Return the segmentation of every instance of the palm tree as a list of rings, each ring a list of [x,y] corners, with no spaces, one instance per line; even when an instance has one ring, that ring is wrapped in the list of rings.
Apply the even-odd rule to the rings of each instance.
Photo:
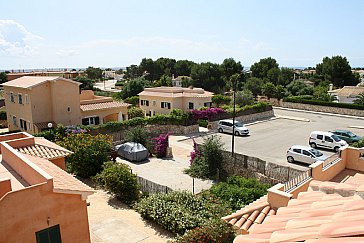
[[[353,103],[356,104],[360,105],[364,105],[364,92],[360,94],[359,94],[357,98],[357,99],[354,100]]]

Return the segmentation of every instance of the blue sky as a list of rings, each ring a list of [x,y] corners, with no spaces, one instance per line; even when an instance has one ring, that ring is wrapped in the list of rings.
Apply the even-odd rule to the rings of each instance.
[[[341,55],[347,57],[352,67],[364,67],[364,32],[362,28],[364,9],[364,1],[358,0],[274,0],[227,0],[223,1],[209,0],[131,0],[127,1],[107,0],[103,1],[95,0],[40,0],[28,1],[13,0],[1,2],[0,31],[0,69],[75,67],[122,67],[138,63],[145,57],[156,59],[162,57],[191,60],[197,62],[209,61],[219,63],[230,56],[239,61],[245,66],[249,66],[261,58],[270,56],[275,58],[281,66],[296,67],[314,66],[326,56]]]

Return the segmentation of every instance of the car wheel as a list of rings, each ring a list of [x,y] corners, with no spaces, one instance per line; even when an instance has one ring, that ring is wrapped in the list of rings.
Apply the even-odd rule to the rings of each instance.
[[[335,148],[334,146],[334,150],[335,152],[339,152],[339,150],[340,148],[336,146]]]
[[[311,147],[316,149],[317,147],[316,143],[310,143],[310,145]]]
[[[218,132],[223,133],[223,129],[221,127],[220,129],[219,127]]]
[[[238,131],[236,131],[235,134],[237,136],[239,136],[240,135]]]
[[[288,156],[287,159],[288,163],[293,163],[294,162],[294,158],[292,156]]]

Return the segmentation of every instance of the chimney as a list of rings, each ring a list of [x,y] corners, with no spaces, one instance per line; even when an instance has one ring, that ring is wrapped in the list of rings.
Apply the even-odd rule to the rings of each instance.
[[[333,84],[329,84],[329,91],[332,91],[333,89]]]
[[[176,79],[175,78],[173,73],[172,76],[172,80]]]

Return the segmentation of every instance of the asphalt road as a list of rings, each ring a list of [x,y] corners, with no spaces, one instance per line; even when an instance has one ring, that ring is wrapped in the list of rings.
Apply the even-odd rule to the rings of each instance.
[[[364,128],[364,119],[359,119],[344,117],[333,116],[322,114],[307,113],[300,111],[294,111],[274,109],[275,115],[289,117],[292,119],[280,118],[247,125],[250,131],[250,136],[244,137],[235,137],[235,152],[257,157],[273,163],[290,166],[296,168],[306,167],[307,165],[299,163],[289,164],[286,160],[286,151],[293,145],[304,145],[308,146],[308,141],[310,133],[315,130],[326,131],[337,129],[344,129],[349,130],[359,135],[364,136],[364,129],[352,128],[349,126],[360,126]],[[225,145],[225,149],[231,151],[232,134],[227,134],[215,133],[220,136]],[[320,150],[327,155],[332,155],[333,152],[326,150]]]
[[[98,88],[105,91],[110,91],[115,92],[120,91],[115,89],[115,85],[117,81],[118,80],[106,80],[104,81],[95,83],[94,86],[96,88]]]

